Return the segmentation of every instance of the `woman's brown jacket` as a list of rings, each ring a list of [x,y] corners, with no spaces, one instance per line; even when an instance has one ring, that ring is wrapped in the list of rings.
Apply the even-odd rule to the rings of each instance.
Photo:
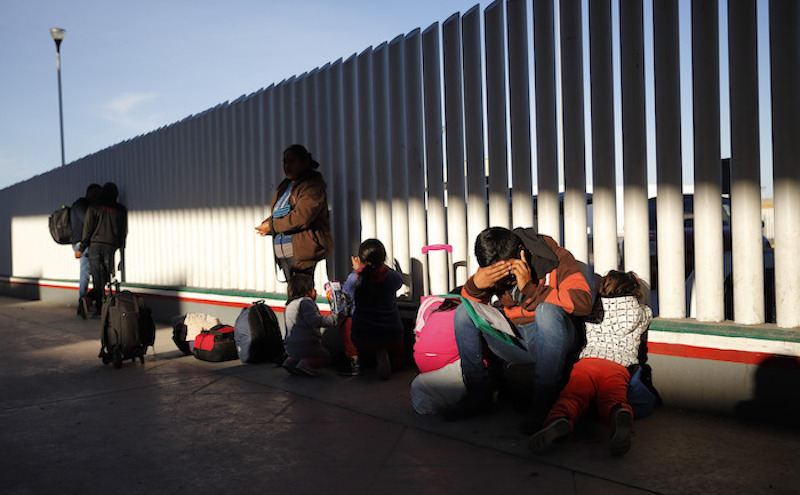
[[[295,180],[289,199],[291,210],[288,214],[280,218],[269,217],[268,220],[273,234],[283,233],[292,235],[292,246],[294,254],[294,265],[299,271],[308,268],[320,260],[325,258],[333,249],[327,200],[326,184],[320,173],[314,170],[308,170],[302,176]],[[272,200],[272,209],[292,181],[285,179],[280,183]]]

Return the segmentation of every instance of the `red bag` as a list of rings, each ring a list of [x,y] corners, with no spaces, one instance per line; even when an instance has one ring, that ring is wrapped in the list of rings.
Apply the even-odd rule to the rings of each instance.
[[[204,361],[219,362],[238,359],[234,336],[234,328],[227,325],[218,325],[208,330],[204,330],[195,338],[193,353],[196,358]]]

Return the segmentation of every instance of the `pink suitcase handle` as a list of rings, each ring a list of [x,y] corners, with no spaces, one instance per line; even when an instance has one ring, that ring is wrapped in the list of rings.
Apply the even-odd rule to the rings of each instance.
[[[427,254],[429,251],[446,250],[447,252],[452,254],[453,249],[452,245],[446,244],[436,244],[432,245],[429,245],[422,247],[422,254]]]

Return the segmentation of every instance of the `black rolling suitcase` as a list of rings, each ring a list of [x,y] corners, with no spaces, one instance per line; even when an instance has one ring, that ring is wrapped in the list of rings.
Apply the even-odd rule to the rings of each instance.
[[[109,292],[104,299],[101,316],[102,327],[101,334],[101,350],[99,356],[104,364],[113,363],[114,368],[120,368],[124,360],[137,358],[143,363],[147,348],[154,345],[155,335],[155,327],[151,311],[144,303],[143,298],[127,290],[118,292],[118,283],[112,282],[109,286]],[[116,285],[117,291],[113,291]]]

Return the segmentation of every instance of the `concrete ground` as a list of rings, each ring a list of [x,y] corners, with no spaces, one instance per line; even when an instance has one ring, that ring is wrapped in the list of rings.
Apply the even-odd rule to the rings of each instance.
[[[181,354],[172,342],[171,328],[159,324],[155,349],[148,352],[144,365],[128,361],[119,370],[98,360],[99,321],[78,319],[72,307],[0,296],[0,494],[179,493],[204,494],[396,494],[411,495],[464,493],[599,494],[800,494],[800,430],[770,425],[746,424],[731,418],[671,409],[668,405],[634,424],[633,447],[620,459],[609,455],[605,429],[594,421],[584,421],[570,440],[548,455],[531,456],[517,427],[523,417],[502,405],[494,415],[453,423],[414,413],[408,387],[415,373],[406,369],[383,383],[370,369],[364,377],[343,378],[332,374],[316,378],[292,376],[274,365],[244,365],[239,362],[208,363]]]

